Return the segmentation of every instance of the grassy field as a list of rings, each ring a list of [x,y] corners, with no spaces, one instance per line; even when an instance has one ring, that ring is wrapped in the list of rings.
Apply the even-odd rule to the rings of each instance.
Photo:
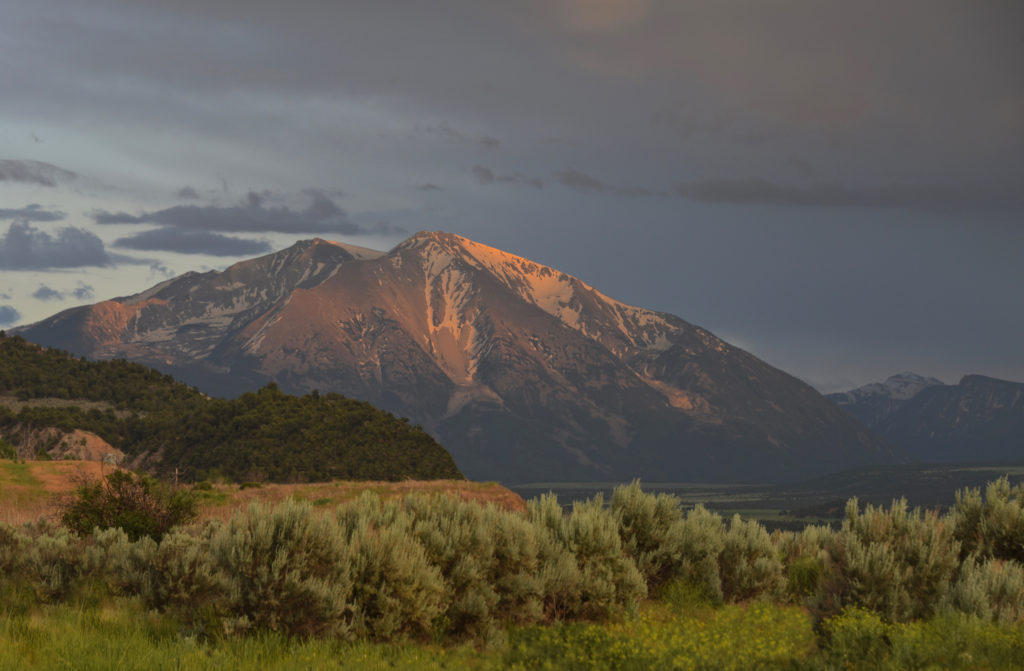
[[[118,599],[98,605],[47,606],[0,618],[0,670],[32,669],[121,670],[301,670],[340,669],[363,671],[390,669],[424,670],[457,669],[641,670],[653,669],[744,671],[750,669],[805,670],[1020,669],[1024,664],[1024,629],[952,616],[893,626],[864,611],[851,611],[825,623],[821,635],[815,633],[810,616],[797,607],[758,603],[716,607],[669,598],[660,602],[644,602],[637,613],[618,621],[603,623],[563,623],[505,631],[498,639],[475,645],[441,646],[420,641],[384,644],[316,638],[302,640],[269,633],[201,640],[179,631],[175,622],[141,608],[136,600]]]
[[[100,477],[104,467],[99,462],[73,461],[18,461],[0,459],[0,521],[15,525],[53,514],[57,499],[73,490],[76,485],[86,479]],[[111,467],[106,465],[108,472]]]
[[[1003,553],[1001,526],[980,537],[997,562],[981,565],[959,556],[959,541],[976,536],[968,529],[954,543],[951,520],[901,509],[854,511],[842,532],[811,530],[806,534],[767,534],[757,525],[725,525],[717,515],[672,506],[663,528],[649,519],[663,502],[633,486],[618,491],[611,508],[585,503],[564,517],[554,501],[538,500],[527,516],[440,499],[412,497],[403,505],[383,504],[371,497],[344,508],[334,507],[370,490],[385,498],[429,491],[521,511],[522,499],[494,483],[437,481],[245,486],[219,484],[201,488],[203,517],[218,519],[245,508],[233,521],[169,534],[158,547],[146,538],[131,544],[121,531],[77,538],[46,524],[0,537],[0,669],[625,669],[792,669],[1024,669],[1024,572]],[[0,461],[0,510],[16,510],[70,489],[94,463]],[[787,514],[749,504],[750,488],[703,486],[692,490],[745,513],[785,518]],[[989,491],[1002,515],[1021,520],[1004,482]],[[254,501],[271,503],[296,498],[272,510],[248,507]],[[654,538],[665,553],[644,550]]]
[[[353,500],[365,491],[372,491],[384,498],[400,497],[413,492],[435,493],[456,496],[469,501],[490,502],[509,510],[524,510],[526,505],[519,495],[495,483],[450,480],[389,482],[373,481],[359,482],[339,481],[326,483],[246,485],[228,484],[212,484],[209,489],[198,490],[201,518],[228,518],[234,512],[256,502],[274,504],[290,498],[309,502],[315,506],[330,507]],[[16,461],[0,459],[0,522],[19,524],[54,514],[57,501],[85,480],[99,478],[103,472],[109,472],[112,467],[89,461]]]

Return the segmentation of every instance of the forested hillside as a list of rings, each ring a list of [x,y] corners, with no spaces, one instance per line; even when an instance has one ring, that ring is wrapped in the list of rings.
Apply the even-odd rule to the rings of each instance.
[[[74,358],[64,351],[44,349],[17,337],[0,332],[0,395],[7,400],[0,407],[0,435],[15,446],[46,429],[55,428],[51,442],[76,429],[92,432],[127,455],[131,463],[165,476],[176,469],[187,481],[221,476],[232,480],[309,481],[336,479],[375,479],[380,480],[462,478],[450,455],[423,430],[365,403],[334,394],[311,393],[300,397],[285,394],[272,384],[234,400],[213,399],[152,369],[120,360],[96,362]],[[39,457],[46,457],[45,445],[39,449]]]

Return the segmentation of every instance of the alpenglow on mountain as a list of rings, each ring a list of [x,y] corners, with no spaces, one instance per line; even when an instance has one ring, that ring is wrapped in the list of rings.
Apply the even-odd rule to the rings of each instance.
[[[566,273],[452,234],[424,231],[384,253],[318,240],[304,241],[278,253],[236,264],[222,272],[188,273],[136,295],[71,309],[17,331],[34,342],[95,358],[126,357],[167,371],[211,394],[233,395],[274,380],[287,392],[332,391],[372,403],[424,426],[449,450],[467,477],[507,482],[624,480],[636,477],[649,481],[759,481],[789,479],[890,459],[889,451],[860,424],[804,383],[676,316],[622,304]]]

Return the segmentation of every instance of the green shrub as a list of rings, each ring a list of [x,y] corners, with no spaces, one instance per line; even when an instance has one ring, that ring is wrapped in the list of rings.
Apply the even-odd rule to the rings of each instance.
[[[862,609],[852,608],[824,622],[823,650],[814,668],[842,669],[870,671],[881,669],[964,669],[1018,669],[1024,667],[1024,631],[1021,627],[993,623],[962,613],[948,613],[906,623],[886,623],[878,614]]]
[[[445,633],[486,638],[495,637],[501,624],[529,624],[542,617],[542,586],[539,570],[537,529],[526,521],[521,515],[451,497],[429,497],[415,495],[405,498],[405,509],[413,520],[414,533],[433,565],[438,568],[445,582],[447,607],[442,622]]]
[[[889,642],[887,638],[890,628],[878,613],[866,609],[853,607],[845,610],[839,615],[825,620],[823,628],[829,659],[840,664],[839,668],[854,668],[877,669],[886,668],[890,652]]]
[[[615,518],[609,510],[605,509],[602,495],[584,502],[574,502],[571,514],[564,517],[555,497],[542,497],[542,502],[529,509],[532,521],[546,529],[554,541],[574,557],[578,573],[578,582],[575,588],[577,601],[575,614],[590,618],[604,618],[621,610],[634,608],[640,598],[646,596],[646,584],[632,559],[624,552]],[[574,578],[564,567],[559,567],[563,579],[570,581]]]
[[[389,640],[406,634],[423,638],[431,634],[434,620],[445,610],[445,585],[438,569],[430,564],[423,548],[409,533],[406,525],[375,526],[368,520],[363,520],[352,532],[349,538],[350,547],[348,558],[352,589],[351,599],[355,634],[381,640]]]
[[[985,620],[1012,624],[1024,621],[1024,566],[1013,561],[1005,561],[991,558],[979,562],[970,557],[962,566],[957,580],[952,587],[950,597],[950,605],[955,609]]]
[[[725,528],[721,516],[705,509],[703,505],[698,504],[688,512],[684,519],[673,524],[667,532],[665,543],[667,552],[671,562],[666,573],[669,578],[690,583],[714,603],[721,603],[724,597],[722,587],[719,559],[725,544]]]
[[[773,598],[781,596],[784,584],[783,567],[778,551],[764,527],[756,521],[746,521],[736,514],[725,536],[719,559],[719,567],[723,597],[729,601],[744,601],[764,597]]]
[[[653,495],[643,492],[638,481],[634,480],[630,485],[619,486],[614,489],[610,503],[610,509],[617,522],[624,550],[631,556],[645,579],[649,590],[654,591],[673,576],[679,557],[673,552],[674,548],[668,543],[669,529],[683,520],[682,506],[678,497],[666,494]]]
[[[959,543],[954,540],[951,525],[934,513],[927,513],[917,509],[909,513],[905,500],[896,500],[888,510],[868,505],[862,514],[855,498],[847,504],[847,516],[841,531],[833,535],[826,547],[827,563],[815,605],[818,618],[833,616],[850,605],[872,609],[890,622],[930,616],[945,601],[949,585],[958,566]]]
[[[813,597],[818,591],[824,570],[822,561],[815,557],[799,557],[788,564],[786,568],[786,578],[787,592],[795,601],[799,602]]]
[[[580,588],[582,577],[574,554],[562,540],[561,528],[565,523],[563,510],[554,494],[546,494],[527,502],[527,520],[537,529],[538,557],[540,564],[539,580],[541,586],[544,617],[548,620],[558,620],[575,617],[579,614],[581,605]]]
[[[309,505],[287,500],[274,509],[253,504],[247,514],[238,513],[225,525],[211,529],[207,559],[212,565],[207,569],[200,554],[192,555],[187,537],[177,536],[169,538],[165,565],[175,567],[184,584],[178,593],[187,595],[222,584],[226,595],[225,609],[236,619],[230,625],[242,628],[253,627],[303,636],[315,634],[343,635],[349,631],[352,606],[349,600],[352,589],[349,547],[333,520],[313,513]]]
[[[956,502],[951,512],[955,537],[961,544],[962,558],[973,554],[985,558],[1008,559],[1024,564],[1024,484],[1011,487],[1005,476],[987,485],[984,499],[978,488],[970,488],[956,492]]]
[[[115,471],[102,480],[83,484],[76,489],[71,499],[64,504],[60,517],[63,526],[80,535],[87,535],[95,529],[122,528],[132,541],[147,535],[158,540],[173,526],[191,521],[197,516],[196,498],[186,489],[173,490],[167,485],[145,475],[136,476],[126,471]]]
[[[25,533],[20,539],[17,557],[12,577],[24,581],[39,602],[54,603],[66,600],[71,596],[81,573],[79,561],[81,553],[81,541],[62,528],[50,528],[45,525],[34,533]]]

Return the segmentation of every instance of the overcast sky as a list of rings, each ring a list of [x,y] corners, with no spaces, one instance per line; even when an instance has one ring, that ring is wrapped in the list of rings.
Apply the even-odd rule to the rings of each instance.
[[[451,231],[570,272],[619,300],[677,314],[829,392],[911,370],[953,383],[968,372],[1024,380],[1024,3],[987,1],[659,0],[292,0],[87,0],[0,0],[0,326],[29,323],[71,306],[141,291],[183,271],[218,268],[316,236],[384,249],[423,229]]]

